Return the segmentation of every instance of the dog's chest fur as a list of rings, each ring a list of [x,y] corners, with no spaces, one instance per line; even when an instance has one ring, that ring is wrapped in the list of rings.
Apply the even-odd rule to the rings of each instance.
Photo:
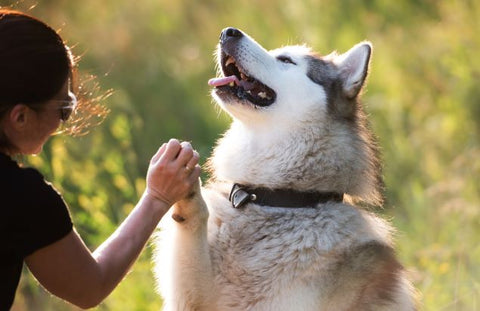
[[[308,124],[298,125],[294,128],[280,129],[264,133],[260,131],[249,131],[241,124],[235,121],[215,150],[211,166],[215,168],[212,172],[216,179],[244,184],[252,184],[276,188],[286,188],[302,190],[329,191],[336,190],[341,192],[353,187],[352,176],[356,176],[364,166],[359,164],[359,160],[364,156],[359,154],[351,146],[357,142],[351,140],[349,133],[343,133],[349,143],[332,145],[327,125]],[[343,135],[336,132],[337,137]]]
[[[246,310],[250,309],[265,310],[293,310],[297,306],[317,306],[331,290],[332,278],[345,252],[358,245],[373,241],[388,243],[381,236],[388,236],[389,226],[365,212],[341,203],[326,203],[314,208],[279,209],[250,204],[241,209],[234,209],[224,194],[208,189],[202,193],[209,207],[210,216],[208,227],[208,238],[214,271],[217,293],[220,298],[219,304],[226,310]],[[215,189],[222,188],[217,185],[211,185]],[[375,230],[371,230],[375,222]]]

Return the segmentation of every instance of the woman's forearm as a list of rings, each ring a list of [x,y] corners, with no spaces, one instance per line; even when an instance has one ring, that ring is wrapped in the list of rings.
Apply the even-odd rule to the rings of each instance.
[[[42,285],[53,294],[82,308],[91,308],[102,302],[113,290],[124,277],[139,255],[158,222],[168,209],[168,204],[144,194],[134,209],[113,234],[92,253],[88,249],[78,234],[74,231],[58,241],[37,251],[26,258],[26,263],[31,271]]]
[[[100,268],[102,283],[102,297],[98,297],[101,301],[115,288],[128,272],[130,268],[138,257],[155,228],[162,217],[167,211],[170,206],[165,202],[154,198],[145,193],[133,210],[112,235],[93,252],[93,256],[97,262]]]

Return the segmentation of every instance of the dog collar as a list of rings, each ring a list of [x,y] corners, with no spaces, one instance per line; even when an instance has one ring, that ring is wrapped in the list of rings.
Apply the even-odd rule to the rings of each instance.
[[[343,193],[331,192],[302,192],[290,189],[272,189],[260,187],[256,188],[238,184],[234,184],[229,195],[229,200],[232,204],[233,207],[237,209],[250,202],[264,206],[270,206],[290,208],[310,207],[314,207],[319,203],[324,203],[330,201],[339,202],[343,202]]]

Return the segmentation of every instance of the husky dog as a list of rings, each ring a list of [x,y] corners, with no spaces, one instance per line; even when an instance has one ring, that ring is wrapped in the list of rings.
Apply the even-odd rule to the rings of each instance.
[[[156,253],[156,274],[166,310],[378,310],[415,310],[413,291],[394,253],[390,225],[367,210],[354,205],[380,205],[382,183],[376,144],[370,131],[359,97],[367,75],[372,48],[370,42],[361,42],[344,54],[317,55],[304,46],[290,46],[268,51],[243,32],[233,27],[222,30],[217,54],[220,77],[209,80],[215,100],[233,119],[231,127],[219,141],[209,161],[212,176],[206,186],[196,191],[190,198],[179,202],[170,210],[171,216],[164,218]]]

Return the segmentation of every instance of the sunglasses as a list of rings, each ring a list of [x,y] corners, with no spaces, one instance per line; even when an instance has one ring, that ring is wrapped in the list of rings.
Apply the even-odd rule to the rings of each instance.
[[[61,121],[66,122],[70,117],[76,107],[78,102],[76,96],[71,92],[69,92],[68,95],[69,99],[67,100],[52,100],[55,102],[61,103],[61,104],[57,109],[61,110],[60,111],[60,117]]]

